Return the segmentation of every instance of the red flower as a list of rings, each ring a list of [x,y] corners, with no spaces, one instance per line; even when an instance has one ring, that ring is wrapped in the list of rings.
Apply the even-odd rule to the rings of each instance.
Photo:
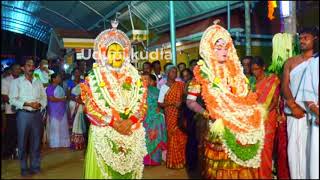
[[[130,77],[126,77],[125,82],[127,84],[131,84],[132,82],[132,78]]]

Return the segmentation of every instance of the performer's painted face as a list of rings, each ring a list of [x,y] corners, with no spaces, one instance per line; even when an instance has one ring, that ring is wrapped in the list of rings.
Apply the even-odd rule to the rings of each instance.
[[[227,59],[227,51],[226,42],[222,39],[220,39],[215,43],[214,52],[218,62],[220,63],[224,63]]]
[[[116,68],[120,68],[122,65],[124,61],[123,48],[124,47],[121,47],[118,43],[114,43],[109,46],[107,51],[108,63],[109,64],[113,67]]]

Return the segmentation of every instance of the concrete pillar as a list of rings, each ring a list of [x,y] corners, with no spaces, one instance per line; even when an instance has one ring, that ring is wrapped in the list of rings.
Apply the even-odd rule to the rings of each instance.
[[[296,16],[296,1],[289,1],[290,5],[290,16],[286,17],[282,17],[285,19],[283,19],[284,23],[284,32],[289,33],[293,35],[295,35],[297,32],[297,28],[296,23],[297,25]]]
[[[250,1],[244,1],[245,11],[245,40],[246,54],[247,56],[251,55],[251,27],[250,10]]]
[[[174,65],[178,64],[176,62],[176,42],[175,21],[174,5],[174,1],[170,0],[169,2],[170,8],[170,30],[171,46],[171,56],[173,65]]]
[[[230,11],[230,1],[228,1],[227,4],[227,27],[229,32],[230,30],[230,22],[231,24],[230,19],[231,14]]]

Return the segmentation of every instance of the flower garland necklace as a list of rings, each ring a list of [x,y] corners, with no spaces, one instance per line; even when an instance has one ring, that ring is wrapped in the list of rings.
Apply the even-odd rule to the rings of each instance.
[[[260,167],[260,155],[263,147],[264,139],[263,118],[264,120],[264,110],[259,106],[252,107],[254,104],[254,97],[247,97],[248,101],[245,103],[234,101],[240,98],[235,94],[243,94],[243,92],[235,90],[232,93],[232,87],[238,84],[237,81],[243,82],[238,75],[235,80],[230,80],[227,84],[222,82],[218,67],[214,66],[210,68],[204,61],[199,61],[198,65],[195,69],[195,77],[202,85],[202,93],[211,117],[215,117],[216,121],[214,123],[210,122],[209,124],[210,128],[210,136],[214,137],[218,135],[222,140],[224,148],[231,159],[238,164],[248,167]],[[224,79],[228,79],[231,77],[227,69],[223,74]],[[253,122],[248,121],[252,117],[258,121],[251,121]],[[248,92],[245,88],[239,89]],[[212,72],[211,69],[217,70]],[[229,86],[231,86],[231,90],[230,92]]]
[[[104,127],[92,126],[93,131],[95,153],[97,158],[99,168],[100,168],[102,173],[105,178],[109,178],[113,177],[106,172],[103,164],[106,163],[113,170],[123,175],[128,173],[132,173],[132,179],[141,179],[143,172],[143,162],[139,163],[135,163],[138,161],[143,161],[143,157],[147,154],[146,146],[144,138],[140,137],[145,137],[145,133],[144,128],[140,128],[133,132],[132,136],[121,135],[111,127]]]
[[[133,73],[131,68],[126,69],[124,72],[127,72],[129,74],[137,74],[133,76],[131,82],[128,81],[123,83],[123,79],[117,79],[112,75],[111,71],[107,69],[103,71],[101,68],[95,67],[93,71],[98,83],[101,90],[102,95],[107,104],[108,104],[117,111],[122,113],[129,114],[130,112],[133,114],[137,112],[140,104],[144,102],[139,100],[142,99],[143,93],[141,92],[145,92],[144,88],[140,79],[140,77],[137,73]],[[132,87],[123,89],[123,85],[122,87],[120,83],[130,85]],[[123,97],[123,94],[127,94],[127,97]],[[132,83],[133,80],[136,83]],[[93,82],[89,84],[94,84]],[[126,74],[122,73],[120,74]]]
[[[129,52],[131,52],[131,44],[129,38],[121,31],[116,29],[117,23],[112,23],[112,29],[105,30],[97,36],[94,46],[94,58],[97,62],[93,64],[93,68],[87,77],[85,83],[80,84],[81,90],[81,97],[85,105],[85,111],[87,116],[92,124],[90,128],[94,152],[97,164],[103,177],[107,179],[112,178],[142,179],[144,163],[143,165],[143,158],[147,153],[145,142],[145,131],[141,123],[146,111],[146,102],[147,92],[146,87],[142,82],[137,70],[130,64],[130,59]],[[124,61],[120,68],[115,68],[107,64],[107,58],[103,58],[108,49],[113,43],[117,43],[122,47],[124,54]],[[113,121],[129,120],[134,123],[132,127],[132,135],[122,135],[112,127]]]
[[[216,77],[216,83],[218,80],[220,84],[221,81],[221,85],[222,84],[226,87],[228,87],[230,84],[230,74],[228,70],[223,70],[223,65],[220,65],[218,62],[216,66],[214,66],[214,71],[211,72],[213,72],[215,77]]]
[[[130,136],[122,135],[110,126],[106,126],[102,127],[98,126],[91,126],[92,130],[93,142],[98,165],[105,179],[113,177],[112,172],[110,175],[110,171],[115,171],[123,175],[131,174],[131,178],[141,178],[143,173],[143,157],[147,154],[144,136],[145,138],[145,131],[143,127],[139,129],[140,122],[135,124],[136,128]],[[101,109],[106,115],[104,121],[108,121],[113,116],[115,116],[115,109],[120,115],[121,119],[125,119],[132,115],[138,116],[140,120],[144,114],[144,111],[147,92],[141,82],[140,77],[137,72],[133,67],[124,68],[121,74],[126,74],[124,72],[131,75],[131,89],[121,89],[121,83],[125,77],[119,80],[111,74],[112,70],[105,69],[94,64],[93,69],[86,78],[92,93],[84,93],[89,95],[85,98],[93,100],[98,105],[98,109]],[[125,91],[127,91],[130,99],[130,103],[123,101],[121,94]],[[132,107],[130,111],[126,110],[121,112],[121,108],[125,109],[125,107]],[[107,164],[107,171],[104,164]],[[122,82],[125,84],[130,82]],[[86,91],[86,87],[82,89]]]

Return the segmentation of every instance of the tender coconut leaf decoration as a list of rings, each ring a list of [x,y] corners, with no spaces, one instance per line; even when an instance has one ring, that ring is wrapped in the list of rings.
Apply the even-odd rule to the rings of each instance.
[[[272,58],[272,62],[268,69],[269,72],[278,74],[278,75],[282,73],[284,64],[290,57],[297,55],[300,53],[299,46],[298,37],[292,35],[288,33],[278,33],[276,34],[275,34],[272,40],[273,47]]]

